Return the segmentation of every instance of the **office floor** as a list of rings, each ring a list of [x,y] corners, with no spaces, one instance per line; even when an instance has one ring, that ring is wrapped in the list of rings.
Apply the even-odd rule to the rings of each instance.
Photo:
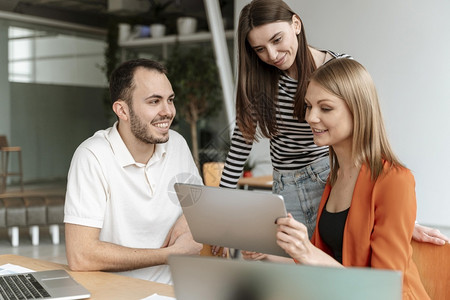
[[[65,249],[64,226],[60,225],[60,245],[52,245],[48,227],[40,227],[40,242],[38,246],[33,246],[30,239],[27,228],[20,228],[19,247],[13,247],[12,248],[7,229],[0,229],[0,254],[13,254],[46,260],[58,263],[67,264]],[[65,193],[65,181],[57,181],[52,183],[45,183],[29,185],[25,186],[25,194],[58,194]],[[21,194],[16,187],[12,187],[7,190],[8,195],[16,195]],[[449,237],[450,235],[450,227],[436,227]],[[2,194],[0,196],[4,196],[7,194]]]
[[[29,237],[27,228],[21,228],[20,230],[19,247],[12,247],[7,230],[3,228],[0,232],[0,254],[14,254],[34,258],[50,261],[63,264],[67,264],[67,261],[65,251],[64,227],[60,225],[60,244],[54,246],[52,243],[49,232],[48,227],[40,228],[40,243],[36,246],[32,246],[30,237]]]

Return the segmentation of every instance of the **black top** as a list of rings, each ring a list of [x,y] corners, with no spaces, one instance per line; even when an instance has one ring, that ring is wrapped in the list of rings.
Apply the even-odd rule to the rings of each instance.
[[[335,259],[342,264],[342,251],[343,237],[344,229],[349,209],[339,212],[333,213],[328,212],[325,207],[323,210],[318,226],[319,233],[321,238],[325,243],[331,250]]]

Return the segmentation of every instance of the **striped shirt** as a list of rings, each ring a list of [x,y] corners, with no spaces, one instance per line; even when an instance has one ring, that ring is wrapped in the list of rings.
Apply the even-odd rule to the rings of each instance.
[[[301,169],[319,159],[328,155],[328,146],[319,147],[314,144],[312,132],[309,125],[306,121],[301,122],[294,115],[294,97],[297,87],[298,82],[286,75],[281,74],[278,85],[278,100],[276,106],[276,117],[278,132],[270,138],[270,153],[272,164],[274,169],[280,171],[289,171]],[[221,187],[235,188],[240,177],[253,145],[252,143],[248,144],[244,138],[240,130],[236,124],[231,140],[231,144],[225,164],[220,183]],[[341,55],[327,51],[334,58],[351,57],[345,54]]]

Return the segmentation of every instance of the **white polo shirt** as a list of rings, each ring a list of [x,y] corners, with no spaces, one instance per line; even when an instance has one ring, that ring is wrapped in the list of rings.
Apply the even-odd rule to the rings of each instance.
[[[173,187],[174,182],[186,182],[202,184],[198,171],[186,142],[182,136],[174,131],[170,130],[168,142],[156,145],[155,152],[147,164],[137,163],[132,156],[118,133],[117,122],[111,128],[98,131],[90,138],[83,142],[76,150],[70,166],[66,196],[64,222],[92,227],[101,228],[100,240],[132,248],[160,248],[164,241],[169,231],[182,212]],[[171,283],[171,278],[168,266],[164,265],[123,272],[119,274],[164,283]]]

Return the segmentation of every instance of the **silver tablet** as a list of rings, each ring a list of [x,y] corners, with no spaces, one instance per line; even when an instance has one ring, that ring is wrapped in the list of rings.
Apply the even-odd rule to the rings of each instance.
[[[275,222],[277,218],[287,216],[283,197],[269,192],[263,192],[222,188],[180,183],[175,183],[174,187],[179,201],[195,241],[202,243],[244,250],[289,257],[287,253],[276,244],[276,234],[277,226]]]

